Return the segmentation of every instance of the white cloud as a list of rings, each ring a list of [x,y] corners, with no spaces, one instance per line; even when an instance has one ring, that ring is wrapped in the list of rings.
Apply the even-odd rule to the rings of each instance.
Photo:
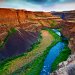
[[[0,3],[0,8],[11,8],[20,9],[33,10],[31,11],[35,10],[36,12],[37,9],[40,10],[40,6],[38,5],[33,4],[26,2],[21,2],[23,1],[18,2],[16,1],[17,2],[13,1],[14,2],[10,1],[8,2],[4,2]]]
[[[75,2],[69,2],[71,3],[66,3],[56,4],[52,6],[48,7],[44,8],[46,7],[43,8],[45,12],[46,11],[66,11],[71,10],[75,10]]]

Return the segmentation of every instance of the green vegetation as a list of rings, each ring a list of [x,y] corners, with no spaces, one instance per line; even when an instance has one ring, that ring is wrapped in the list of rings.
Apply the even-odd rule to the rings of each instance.
[[[53,41],[58,41],[56,42],[62,41],[62,37],[58,37],[60,36],[58,35],[52,30],[48,28],[43,28],[43,30],[47,30],[54,38],[55,40]]]
[[[50,46],[46,48],[46,49],[41,56],[37,57],[33,62],[30,62],[33,64],[28,65],[27,63],[28,67],[26,65],[24,66],[20,69],[14,72],[12,75],[20,74],[21,75],[39,75],[44,63],[44,61],[49,51],[57,42],[61,41],[61,39],[56,33],[49,29],[45,28],[44,30],[50,31],[49,32],[52,36],[53,34],[54,40]],[[27,68],[26,69],[26,67],[27,67]]]
[[[26,51],[28,52],[33,51],[31,50],[36,49],[41,42],[42,39],[41,32],[39,32],[38,39],[36,42],[32,44],[30,49]]]
[[[47,52],[46,51],[43,53],[44,54],[36,58],[33,62],[29,63],[21,68],[21,69],[18,70],[11,74],[13,75],[20,74],[21,75],[25,74],[26,75],[39,75],[40,71],[41,70],[43,65],[42,62],[43,62],[45,57],[46,57],[47,53],[46,55]],[[38,66],[39,66],[39,67],[38,68]]]
[[[16,70],[13,74],[12,72],[12,75],[17,75],[17,74],[21,75],[25,74],[23,75],[39,75],[43,66],[44,62],[45,59],[49,51],[57,42],[56,40],[55,42],[54,42],[48,47],[46,49],[42,55],[38,57],[32,62],[25,65],[20,69]],[[39,66],[39,67],[38,68],[38,66]]]
[[[61,28],[56,30],[58,30],[60,33],[61,29]]]
[[[9,36],[16,32],[16,29],[15,28],[11,28],[8,32],[8,34],[4,40],[5,43],[7,41]]]
[[[64,49],[56,59],[53,63],[52,66],[52,71],[56,70],[58,68],[58,64],[63,61],[66,61],[68,57],[71,53],[71,51],[67,46],[67,44],[64,48]]]
[[[26,75],[39,75],[43,66],[44,62],[45,59],[50,49],[51,48],[58,42],[54,42],[48,47],[47,48],[44,52],[42,56],[38,57],[34,62],[30,68],[29,67],[25,74]]]
[[[19,68],[18,67],[20,64],[17,66],[16,67],[18,68],[15,70],[14,71],[11,75],[19,75],[17,74],[21,75],[25,74],[23,75],[39,75],[40,72],[43,66],[44,62],[45,59],[48,53],[53,46],[60,41],[61,41],[61,37],[60,37],[53,31],[47,28],[46,28],[42,30],[47,30],[54,38],[51,44],[49,42],[50,46],[49,44],[47,48],[46,46],[46,50],[45,47],[43,45],[45,44],[42,44],[40,45],[44,47],[45,50],[42,50],[41,47],[39,46],[41,42],[40,42],[36,44],[37,43],[33,44],[36,45],[31,48],[34,49],[29,51],[31,52],[29,52],[25,54],[25,53],[19,56],[15,56],[14,58],[11,58],[5,61],[0,64],[0,72],[1,74],[5,74],[7,75],[12,72],[10,71],[9,73],[10,67],[12,68],[14,68],[12,67],[16,65],[11,65],[12,64],[18,64],[20,61],[20,63],[23,62],[25,63],[22,63],[23,66]],[[37,57],[33,59],[33,60],[32,59],[33,57],[35,57],[35,56]],[[45,43],[46,41],[47,40],[43,41]],[[31,62],[28,62],[29,61],[31,60]],[[51,36],[50,40],[52,38]],[[38,54],[38,56],[37,56],[36,55]],[[40,48],[41,50],[39,50]],[[29,57],[30,58],[31,58],[30,60]],[[28,60],[28,61],[25,61],[27,60]],[[41,39],[41,36],[40,37]]]
[[[54,43],[52,44],[46,49],[42,55],[35,60],[30,68],[29,67],[27,71],[26,69],[26,73],[23,74],[28,75],[39,75],[43,66],[44,62],[45,59],[50,49],[51,48],[57,43]]]
[[[28,50],[29,51],[25,53],[22,53],[22,54],[11,57],[8,58],[2,61],[0,61],[0,66],[2,67],[3,67],[5,63],[7,63],[12,60],[16,59],[20,57],[28,55],[27,54],[28,52],[32,50],[36,48],[37,48],[40,43],[42,39],[41,33],[39,33],[38,41],[32,45],[32,47]],[[11,30],[9,33],[12,34]],[[15,32],[14,28],[13,31]],[[3,65],[3,66],[2,66],[2,65]]]
[[[49,21],[52,23],[50,25],[53,27],[57,25],[57,22],[54,20]]]
[[[21,59],[22,61],[28,60],[28,59],[30,60],[29,58],[35,55],[34,54],[36,54],[36,52],[38,53],[37,51],[35,51],[36,50],[35,47],[33,47],[35,50],[30,52],[32,52],[25,53],[18,56],[12,57],[12,58],[8,58],[8,59],[6,59],[5,61],[1,62],[1,64],[0,64],[0,74],[2,74],[4,71],[6,75],[8,75],[8,72],[5,71],[10,68],[10,63],[12,63],[13,64],[13,60],[15,62],[15,65],[17,63],[18,64],[16,61],[17,60],[19,59],[19,61],[18,62],[20,62]],[[35,44],[35,45],[38,45],[41,41],[42,36],[39,36],[39,40],[38,40],[38,43]],[[26,56],[28,57],[26,58]],[[23,60],[23,58],[25,59]],[[36,47],[37,48],[38,46]],[[40,33],[41,34],[41,33]],[[39,41],[40,41],[40,42]],[[32,58],[31,59],[32,59]],[[28,61],[27,61],[28,62]],[[28,64],[29,65],[29,64]],[[13,66],[14,66],[14,65]]]
[[[6,59],[2,61],[0,61],[0,69],[4,67],[6,63],[7,63],[12,60],[16,59],[20,57],[28,55],[26,54],[28,53],[24,53],[22,54],[21,54],[17,56],[17,55]]]
[[[0,48],[4,47],[4,46],[6,43],[8,39],[8,37],[17,31],[15,28],[11,28],[8,32],[8,34],[5,38],[3,42],[0,43]]]
[[[58,57],[57,55],[57,57],[53,63],[51,68],[52,72],[58,68],[58,64],[62,62],[67,60],[68,57],[71,53],[71,51],[68,47],[68,39],[63,36],[61,38],[63,39],[61,41],[65,43],[65,46],[63,50],[62,49],[62,53],[61,51]],[[61,29],[57,29],[60,31],[61,31]]]

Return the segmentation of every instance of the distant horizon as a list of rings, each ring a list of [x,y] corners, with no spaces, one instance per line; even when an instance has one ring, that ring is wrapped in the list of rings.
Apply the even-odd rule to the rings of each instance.
[[[61,11],[66,11],[75,10],[75,0],[0,0],[0,8],[10,8],[19,9],[23,9],[24,10],[25,9],[29,11],[42,11],[47,12],[56,11],[60,12]]]
[[[58,11],[60,10],[56,11],[44,11],[40,10],[40,11],[29,10],[17,8],[12,8],[8,7],[10,8],[4,7],[6,8],[0,7],[0,9],[9,9],[20,10],[30,11],[35,12],[66,12],[64,11]],[[75,11],[75,10],[65,10],[68,11]]]

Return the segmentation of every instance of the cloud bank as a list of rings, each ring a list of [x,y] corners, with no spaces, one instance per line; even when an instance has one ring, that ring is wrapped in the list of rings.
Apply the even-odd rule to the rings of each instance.
[[[64,11],[71,10],[75,10],[75,0],[0,0],[0,8],[11,8],[20,9],[24,9],[32,11]]]

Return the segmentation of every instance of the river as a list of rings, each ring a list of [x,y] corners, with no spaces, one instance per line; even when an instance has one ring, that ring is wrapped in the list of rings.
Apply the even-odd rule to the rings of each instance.
[[[56,58],[60,53],[63,49],[65,45],[63,42],[58,42],[56,45],[51,48],[44,62],[43,68],[42,69],[40,75],[50,75],[51,69],[52,64]],[[58,30],[54,29],[52,29],[57,35],[61,36],[61,34]]]

